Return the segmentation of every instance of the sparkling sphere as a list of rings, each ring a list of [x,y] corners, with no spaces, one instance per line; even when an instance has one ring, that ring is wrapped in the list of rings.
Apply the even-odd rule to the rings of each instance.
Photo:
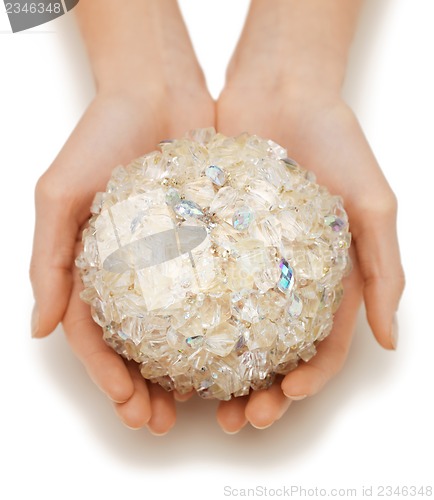
[[[270,386],[276,374],[286,374],[301,361],[306,362],[316,353],[315,345],[329,334],[343,293],[342,278],[350,269],[348,220],[340,198],[315,182],[315,177],[288,157],[285,149],[272,141],[246,134],[235,137],[227,137],[210,129],[198,129],[178,140],[162,141],[160,149],[135,160],[128,166],[115,168],[105,193],[98,193],[91,208],[92,216],[83,234],[84,249],[76,261],[84,286],[81,298],[90,305],[93,318],[102,327],[104,340],[118,353],[139,363],[142,376],[168,389],[185,393],[195,389],[200,396],[225,400]]]

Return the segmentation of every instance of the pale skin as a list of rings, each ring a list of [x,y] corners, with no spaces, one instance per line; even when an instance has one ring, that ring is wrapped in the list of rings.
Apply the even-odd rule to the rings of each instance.
[[[89,53],[96,84],[96,96],[56,159],[39,181],[36,188],[36,225],[30,274],[36,302],[32,322],[33,335],[39,338],[48,335],[61,321],[70,347],[85,366],[91,378],[113,403],[115,411],[124,424],[134,429],[146,426],[153,434],[165,434],[176,422],[176,402],[189,397],[171,393],[143,380],[134,363],[126,363],[103,342],[100,329],[91,318],[88,306],[79,299],[81,284],[72,262],[80,247],[81,231],[89,215],[89,207],[95,192],[103,190],[113,167],[154,149],[159,140],[182,135],[188,129],[211,126],[230,136],[245,131],[271,138],[284,146],[297,161],[317,174],[317,180],[343,196],[350,219],[354,243],[352,251],[354,270],[345,281],[344,301],[336,316],[333,331],[319,346],[317,355],[266,390],[220,403],[217,414],[218,423],[227,433],[235,433],[248,423],[258,428],[269,427],[284,414],[292,402],[316,394],[343,366],[348,353],[361,300],[365,301],[369,323],[379,344],[387,349],[395,349],[397,344],[396,313],[404,282],[396,231],[396,199],[381,171],[355,116],[342,99],[341,90],[350,47],[362,1],[355,0],[253,0],[242,35],[228,69],[226,85],[217,102],[212,101],[175,0],[129,0],[127,10],[122,0],[82,0],[75,9],[80,28]]]

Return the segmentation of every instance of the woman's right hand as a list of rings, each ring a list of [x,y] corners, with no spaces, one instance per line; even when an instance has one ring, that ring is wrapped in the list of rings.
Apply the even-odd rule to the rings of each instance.
[[[115,55],[108,61],[109,69],[105,69],[101,61],[107,48],[103,46],[109,38],[103,34],[95,35],[95,30],[102,30],[117,20],[118,11],[109,12],[99,0],[85,0],[76,7],[90,51],[94,70],[97,74],[97,94],[56,159],[39,180],[36,187],[36,219],[30,273],[35,299],[35,306],[32,318],[32,334],[39,338],[47,336],[62,322],[68,343],[87,370],[91,378],[113,403],[119,417],[128,427],[137,428],[145,425],[155,434],[165,434],[175,423],[175,405],[172,394],[166,392],[155,384],[148,384],[141,376],[135,363],[127,363],[103,342],[101,328],[92,320],[89,306],[81,301],[79,294],[82,287],[74,261],[81,246],[81,232],[90,214],[90,206],[96,192],[104,190],[113,168],[155,149],[160,140],[181,135],[191,128],[212,126],[214,122],[214,103],[206,88],[204,78],[192,51],[175,2],[166,1],[160,5],[153,0],[129,4],[130,11],[120,4],[121,11],[132,16],[124,21],[133,31],[135,19],[143,27],[146,20],[135,11],[146,7],[154,18],[154,28],[161,25],[161,30],[179,31],[178,44],[161,49],[161,57],[143,61],[143,68],[137,68],[133,47],[123,60],[117,62],[122,69],[117,75]],[[160,33],[154,44],[164,45],[165,35]],[[137,70],[125,74],[129,64]],[[91,26],[97,19],[99,26]],[[130,43],[123,39],[118,43]],[[99,4],[100,11],[94,12]]]

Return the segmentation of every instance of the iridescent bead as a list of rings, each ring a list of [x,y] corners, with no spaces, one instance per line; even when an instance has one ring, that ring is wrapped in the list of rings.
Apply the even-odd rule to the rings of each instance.
[[[226,175],[224,171],[219,167],[214,165],[211,165],[206,168],[205,173],[208,178],[216,185],[220,187],[221,187],[225,184],[226,180]]]
[[[186,342],[188,346],[194,349],[201,347],[203,343],[204,339],[205,338],[201,335],[195,335],[197,336],[193,336],[186,338]]]
[[[326,215],[324,219],[326,225],[330,226],[331,227],[333,231],[338,232],[342,230],[345,226],[345,222],[340,218],[334,215]]]
[[[281,273],[277,286],[279,290],[285,293],[289,291],[292,288],[294,280],[293,277],[293,271],[286,259],[282,258],[279,264],[279,266]]]
[[[183,200],[172,208],[178,216],[185,218],[189,217],[194,218],[198,218],[203,217],[204,213],[197,203],[187,200]]]
[[[237,210],[236,210],[233,216],[233,227],[239,231],[243,231],[247,229],[250,225],[253,219],[253,215],[251,210],[247,207],[243,207]]]
[[[181,199],[178,190],[174,188],[170,188],[167,192],[165,198],[166,204],[173,207],[174,206],[180,203]]]

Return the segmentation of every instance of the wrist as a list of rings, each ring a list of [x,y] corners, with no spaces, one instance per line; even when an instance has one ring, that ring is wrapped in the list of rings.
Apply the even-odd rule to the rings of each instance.
[[[125,92],[137,97],[150,94],[171,94],[176,91],[199,92],[206,89],[206,81],[202,70],[193,54],[189,54],[181,49],[174,47],[169,48],[162,48],[151,55],[142,51],[136,54],[131,51],[125,57],[101,59],[92,61],[92,67],[96,89],[98,93],[111,93]]]
[[[129,78],[119,78],[116,74],[112,77],[101,78],[96,85],[96,98],[126,101],[142,109],[145,104],[147,108],[159,110],[163,108],[168,110],[182,102],[189,103],[193,101],[196,103],[213,102],[208,90],[203,74],[199,67],[195,76],[192,70],[187,78],[180,79],[178,74],[171,78],[172,69],[167,68],[164,70],[160,68],[156,69],[150,77],[150,68],[146,72]]]
[[[343,84],[350,48],[354,33],[361,0],[302,0],[252,0],[244,29],[228,70],[228,81],[231,85],[236,83],[245,86],[259,84],[262,88],[296,84],[301,87],[321,87],[333,93],[340,93]]]
[[[263,67],[256,64],[252,65],[240,63],[234,59],[231,62],[227,75],[225,87],[244,91],[253,90],[276,92],[286,92],[302,97],[316,95],[320,96],[340,97],[345,76],[346,61],[338,57],[327,55],[320,51],[312,52],[309,58],[305,52],[301,51],[298,53],[288,54],[286,58],[286,64],[278,64],[274,67],[269,64]]]
[[[121,91],[128,91],[136,94],[158,92],[162,89],[191,86],[195,90],[200,87],[205,87],[205,80],[194,53],[193,48],[179,10],[176,0],[129,0],[126,7],[124,0],[84,0],[77,6],[76,15],[88,53],[98,93],[114,93]]]

